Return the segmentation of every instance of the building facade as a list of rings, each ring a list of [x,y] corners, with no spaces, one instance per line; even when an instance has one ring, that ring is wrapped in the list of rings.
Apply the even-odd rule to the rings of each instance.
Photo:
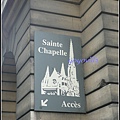
[[[4,2],[3,6],[2,19],[2,119],[5,120],[118,120],[118,0],[9,0]],[[34,111],[34,31],[39,31],[48,32],[71,36],[80,37],[82,41],[82,58],[89,58],[92,56],[98,58],[98,63],[93,65],[89,62],[83,63],[84,81],[84,85],[86,101],[86,113],[84,114],[63,113],[47,112],[38,112]],[[71,74],[66,75],[64,71],[64,64],[62,64],[61,71],[56,71],[55,67],[52,74],[50,76],[49,69],[49,65],[46,69],[46,73],[41,84],[42,94],[52,94],[74,96],[80,96],[79,86],[77,83],[77,78],[70,76]],[[68,65],[68,71],[73,72],[75,76],[76,72],[74,62]],[[71,60],[74,59],[73,47],[71,40],[69,57]],[[54,80],[52,86],[46,86],[50,79]],[[53,77],[59,75],[60,83]],[[72,89],[76,89],[76,93],[72,93]],[[68,88],[68,84],[73,87]],[[74,85],[70,80],[74,81]]]

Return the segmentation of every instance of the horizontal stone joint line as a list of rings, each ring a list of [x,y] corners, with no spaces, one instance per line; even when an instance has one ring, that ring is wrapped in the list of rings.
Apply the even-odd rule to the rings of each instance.
[[[18,61],[18,60],[20,56],[24,51],[26,48],[30,43],[31,42],[33,42],[31,39],[25,46],[22,50],[18,56],[17,60],[16,61],[16,65]]]
[[[118,64],[111,63],[107,63],[105,64],[96,70],[91,73],[85,77],[84,76],[84,80],[91,76],[92,75],[100,70],[104,67],[108,65],[111,65],[118,66]]]
[[[30,8],[22,21],[20,25],[15,33],[15,36],[17,34],[19,30],[26,18],[30,11]]]
[[[105,14],[114,16],[118,16],[118,14],[114,14],[106,12],[101,11],[89,24],[84,28],[83,28],[81,32],[83,32],[96,20],[100,15]]]
[[[88,25],[84,28],[83,29],[81,32],[85,31],[85,29],[87,29],[101,14],[107,14],[117,16],[119,14],[115,14],[101,11]],[[51,12],[42,10],[32,9],[31,10],[43,12],[53,14],[62,15],[70,17],[74,17],[76,16],[74,16],[66,15],[58,13]],[[80,17],[76,17],[77,18],[82,18]]]
[[[89,10],[97,1],[98,0],[95,0],[90,6],[80,17],[82,18]]]
[[[86,45],[99,34],[104,30],[113,31],[114,32],[118,32],[118,30],[109,29],[105,28],[103,28],[91,38],[83,45],[82,44],[82,48]]]
[[[30,56],[26,61],[20,68],[16,74],[17,74],[17,76],[20,71],[29,60],[31,58],[35,58],[32,56]]]
[[[34,109],[31,109],[27,111],[22,115],[18,118],[15,120],[18,120],[25,116],[26,114],[32,111],[34,112]]]
[[[107,103],[101,106],[89,111],[87,111],[87,115],[88,114],[97,110],[103,108],[112,104],[118,104],[118,102],[111,102]]]
[[[114,83],[116,82],[107,82],[107,84],[106,85],[101,87],[100,85],[98,88],[97,88],[86,94],[84,95],[87,96],[101,89],[106,86],[111,84],[115,84],[118,85],[118,82]]]
[[[14,60],[14,57],[10,57],[2,56],[6,59],[10,59]]]
[[[35,41],[30,39],[28,43],[26,45],[22,50],[18,56],[18,57],[15,64],[17,64],[18,60],[20,56],[29,44],[30,42],[34,42]],[[18,43],[18,45],[19,45],[19,44]]]
[[[21,83],[17,86],[17,89],[23,84],[30,75],[34,75],[34,73],[30,73]]]
[[[11,72],[8,72],[2,71],[2,73],[11,74],[17,74],[14,72],[15,73]]]
[[[25,1],[25,3],[22,7],[22,8],[19,12],[16,18],[15,23],[17,21],[17,17],[21,15],[20,14],[25,5],[26,5],[27,1]],[[16,35],[18,31],[15,33],[13,45],[14,46],[16,46],[15,45],[15,41]],[[13,47],[12,51],[14,51],[14,48],[15,47]],[[15,29],[16,31],[16,26]],[[25,17],[26,17],[26,16],[25,15]],[[16,54],[16,51],[15,52]]]
[[[7,66],[12,66],[16,67],[16,65],[14,64],[9,64],[3,63],[3,67],[4,65]]]
[[[10,81],[2,80],[2,82],[12,83],[16,83],[16,81]]]
[[[30,25],[40,27],[48,28],[60,30],[68,31],[81,33],[82,32],[78,30],[74,30],[62,28],[55,27],[42,25],[30,23]]]
[[[81,0],[79,3],[80,6],[84,0]]]
[[[35,91],[31,90],[23,96],[17,103],[18,104],[28,95],[31,93],[35,93],[33,92]]]
[[[59,13],[48,11],[38,9],[32,8],[30,8],[30,10],[35,11],[46,13],[54,14],[55,15],[59,15],[63,16],[76,18],[80,18],[80,16],[69,15],[67,14]]]
[[[21,12],[27,2],[27,0],[25,0],[23,4],[18,13],[15,20],[14,19],[14,23],[16,23],[17,19]],[[7,34],[10,34],[10,30],[9,33]],[[11,27],[12,27],[12,26],[11,25]]]
[[[109,48],[113,48],[118,49],[118,46],[105,45],[102,47],[90,56],[87,58],[87,60],[91,58],[89,57],[92,57],[96,54],[100,52],[102,50],[107,47]],[[82,63],[85,64],[87,62]]]
[[[104,14],[115,16],[120,16],[116,13],[113,13],[102,11],[100,11]]]
[[[62,0],[54,0],[56,1],[68,3],[77,5],[81,5],[80,4],[79,2],[75,2]]]
[[[16,65],[20,56],[26,48],[30,43],[31,42],[30,40],[22,50],[18,56],[17,60],[16,61]]]
[[[17,91],[6,90],[2,90],[2,92],[15,92]]]
[[[83,32],[95,21],[102,13],[101,11],[89,24],[85,26],[81,32]]]
[[[2,102],[15,102],[17,101],[11,100],[2,100]]]
[[[28,29],[29,29],[30,25],[30,23],[22,35],[20,39],[19,39],[17,44],[16,47],[17,48],[19,43],[25,34]],[[16,54],[16,48],[15,50],[15,56]],[[15,42],[14,41],[14,43],[15,43]]]
[[[2,113],[17,113],[14,111],[2,111]]]

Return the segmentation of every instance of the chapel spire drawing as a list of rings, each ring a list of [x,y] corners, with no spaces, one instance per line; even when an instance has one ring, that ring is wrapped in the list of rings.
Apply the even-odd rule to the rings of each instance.
[[[64,64],[63,62],[61,66],[61,71],[58,72],[55,67],[51,75],[49,73],[49,66],[47,66],[47,70],[46,71],[45,76],[42,81],[41,84],[41,94],[54,95],[63,96],[80,97],[79,84],[78,80],[77,79],[76,71],[76,67],[74,62],[70,63],[72,64],[68,64],[68,66],[67,70],[68,74],[66,76]],[[73,46],[72,39],[70,39],[70,45],[69,56],[69,60],[74,60],[74,55]]]

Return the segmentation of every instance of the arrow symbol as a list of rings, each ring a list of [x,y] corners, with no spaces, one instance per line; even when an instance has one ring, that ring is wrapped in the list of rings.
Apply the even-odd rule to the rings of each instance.
[[[48,101],[48,99],[44,100],[46,101],[41,100],[41,106],[47,106],[47,104],[46,104]]]

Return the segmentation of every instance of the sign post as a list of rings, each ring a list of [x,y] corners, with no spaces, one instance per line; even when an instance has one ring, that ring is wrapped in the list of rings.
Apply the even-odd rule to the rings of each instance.
[[[62,35],[44,32],[36,31],[34,40],[35,46],[34,53],[35,59],[35,111],[41,111],[62,112],[66,112],[81,113],[85,113],[85,99],[84,88],[83,77],[82,62],[81,64],[77,64],[77,60],[81,61],[79,60],[83,57],[81,57],[81,41],[79,37],[77,37]]]

